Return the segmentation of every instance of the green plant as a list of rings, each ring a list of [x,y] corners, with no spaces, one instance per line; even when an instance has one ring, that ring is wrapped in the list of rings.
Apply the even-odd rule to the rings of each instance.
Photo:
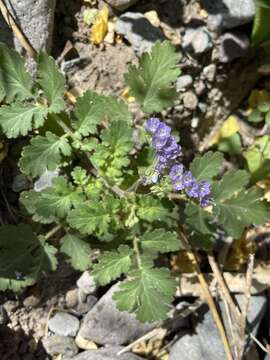
[[[234,237],[239,237],[244,229],[252,224],[260,224],[269,219],[269,209],[266,203],[261,201],[262,191],[256,188],[248,189],[249,175],[243,170],[231,171],[220,177],[223,166],[223,155],[217,151],[195,156],[188,171],[180,162],[181,149],[168,126],[155,117],[149,118],[145,124],[135,124],[125,103],[110,96],[104,96],[89,90],[79,97],[73,111],[66,111],[64,102],[65,80],[52,58],[43,53],[38,56],[38,78],[34,83],[24,67],[23,60],[16,52],[0,45],[0,76],[1,94],[0,123],[4,134],[10,139],[28,135],[30,142],[23,149],[19,163],[21,171],[33,180],[48,170],[59,169],[60,175],[54,179],[51,186],[39,192],[32,190],[23,192],[20,197],[21,203],[33,219],[32,230],[29,225],[3,225],[0,231],[0,289],[18,290],[34,282],[44,271],[55,270],[57,263],[56,254],[58,250],[66,255],[67,259],[74,268],[79,270],[92,269],[92,273],[102,286],[119,278],[123,280],[114,298],[119,309],[135,313],[140,321],[165,320],[176,290],[176,282],[166,267],[159,267],[161,255],[181,249],[181,232],[185,232],[194,246],[207,251],[216,244],[216,229],[222,227],[226,233]],[[168,42],[155,44],[150,54],[144,54],[140,60],[138,67],[131,66],[125,78],[131,93],[142,107],[147,117],[173,104],[176,93],[173,84],[179,74],[177,67],[178,57],[173,48]],[[55,224],[45,236],[35,235],[39,228],[38,224]],[[58,248],[50,243],[50,235],[60,230],[64,234],[60,239]],[[91,263],[91,253],[99,249],[98,261]],[[138,138],[135,145],[132,139],[135,130]]]

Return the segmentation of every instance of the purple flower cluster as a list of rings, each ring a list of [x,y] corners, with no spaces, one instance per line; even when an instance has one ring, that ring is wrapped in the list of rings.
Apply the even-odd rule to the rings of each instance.
[[[161,122],[158,118],[150,118],[146,124],[146,129],[152,136],[152,144],[156,154],[156,158],[157,162],[155,166],[155,172],[152,178],[152,182],[155,183],[158,181],[159,177],[164,171],[165,169],[169,167],[176,158],[181,155],[181,146],[177,144],[176,138],[171,135],[171,128],[165,124]]]
[[[166,168],[170,168],[169,175],[172,181],[173,188],[178,191],[185,191],[186,195],[191,198],[198,199],[202,207],[206,206],[210,203],[211,189],[210,184],[206,181],[197,181],[192,174],[191,171],[186,170],[182,164],[176,163],[176,158],[181,155],[181,147],[177,143],[175,137],[172,136],[170,127],[163,123],[157,118],[150,118],[147,122],[145,128],[152,136],[152,145],[155,150],[157,162],[155,166],[155,173],[153,174],[151,179],[153,183],[156,183]]]

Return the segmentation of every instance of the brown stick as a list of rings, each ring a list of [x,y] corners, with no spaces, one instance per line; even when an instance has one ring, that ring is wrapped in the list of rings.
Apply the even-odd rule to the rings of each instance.
[[[223,344],[227,359],[229,360],[233,360],[233,358],[230,347],[225,330],[219,314],[217,310],[216,305],[214,301],[210,291],[206,280],[204,275],[200,269],[198,258],[196,251],[191,247],[188,237],[185,233],[184,229],[180,228],[179,231],[182,241],[185,247],[186,247],[187,253],[192,264],[199,281],[205,298],[208,304],[210,311],[215,322],[221,338]]]
[[[3,0],[0,0],[0,10],[5,20],[8,25],[12,30],[23,48],[24,48],[29,56],[35,59],[37,55],[36,51],[22,32],[21,30],[16,23],[13,17],[10,13],[5,4]]]

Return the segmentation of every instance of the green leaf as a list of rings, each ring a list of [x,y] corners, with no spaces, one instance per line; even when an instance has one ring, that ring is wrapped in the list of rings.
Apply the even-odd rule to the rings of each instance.
[[[117,251],[105,251],[99,258],[99,263],[95,264],[92,273],[96,280],[100,285],[105,285],[118,278],[122,274],[124,274],[128,272],[131,266],[131,260],[132,252],[130,248],[125,245],[120,245]]]
[[[29,225],[20,224],[18,225],[2,225],[0,228],[0,288],[1,291],[9,290],[18,291],[24,287],[33,284],[44,271],[48,271],[55,270],[57,262],[55,257],[56,249],[52,246],[47,244],[43,239],[36,236]]]
[[[96,127],[104,120],[119,121],[123,121],[127,126],[127,123],[130,119],[130,114],[127,105],[121,101],[117,101],[117,99],[111,96],[105,96],[101,95],[89,90],[84,93],[82,97],[77,98],[77,100],[74,111],[72,115],[72,124],[73,128],[77,130],[77,132],[83,136],[87,136],[96,132]]]
[[[47,131],[45,136],[37,136],[33,138],[28,146],[24,147],[21,158],[20,163],[20,167],[23,172],[34,177],[41,175],[46,169],[50,170],[54,170],[60,165],[62,156],[60,155],[69,156],[71,153],[71,148],[67,140],[64,136],[59,137]]]
[[[243,153],[243,155],[246,160],[249,172],[252,174],[252,184],[259,180],[263,179],[270,175],[270,135],[264,135],[264,136],[257,138],[252,146],[248,150]]]
[[[143,322],[151,322],[161,320],[166,320],[168,312],[176,290],[176,282],[170,275],[169,271],[165,268],[156,268],[142,267],[142,269],[134,271],[129,274],[129,279],[120,284],[120,290],[113,295],[113,299],[116,301],[118,309],[121,311],[135,312],[137,319]]]
[[[253,46],[254,45],[259,45],[263,43],[268,40],[269,40],[270,36],[269,22],[270,18],[270,9],[265,7],[257,6],[256,7],[256,15],[254,20],[251,38]]]
[[[211,219],[211,215],[207,212],[200,206],[196,204],[192,203],[188,203],[185,209],[185,214],[187,217],[186,223],[194,230],[200,233],[201,234],[212,234],[213,232],[213,227],[210,223]]]
[[[250,176],[249,175],[245,170],[232,170],[227,172],[226,172],[222,179],[218,181],[215,181],[212,185],[212,195],[215,201],[216,200],[220,200],[228,198],[232,196],[236,193],[242,190],[244,190],[249,181]]]
[[[175,89],[171,85],[177,78],[181,71],[176,67],[179,57],[174,48],[168,40],[162,43],[158,42],[152,47],[150,55],[149,53],[144,53],[139,61],[139,66],[137,67],[133,65],[129,67],[129,71],[125,76],[125,83],[129,86],[131,95],[135,97],[136,101],[141,104],[144,111],[149,113],[154,112],[159,112],[164,108],[172,106],[177,95]]]
[[[262,113],[258,110],[256,110],[258,109],[254,110],[249,114],[248,119],[249,122],[256,123],[263,121],[263,117]]]
[[[171,211],[165,205],[160,199],[147,195],[148,196],[143,196],[139,198],[138,204],[139,206],[137,212],[138,217],[149,222],[156,221],[162,221],[170,216]]]
[[[232,155],[234,155],[241,154],[242,150],[241,138],[240,137],[239,133],[235,133],[229,137],[221,139],[218,144],[218,150],[229,154]]]
[[[128,155],[132,148],[133,148],[133,144],[131,140],[132,136],[132,131],[126,122],[122,121],[113,121],[108,129],[102,131],[101,138],[102,142],[97,146],[94,154],[91,158],[91,161],[104,172],[108,179],[116,179],[122,177],[122,168],[128,166],[129,162]]]
[[[88,269],[91,265],[91,256],[90,258],[91,249],[89,244],[78,237],[78,236],[68,233],[60,240],[61,244],[60,251],[68,256],[69,260],[70,263],[75,270],[84,271]]]
[[[83,198],[77,193],[72,185],[68,183],[64,177],[61,176],[52,180],[52,186],[40,192],[37,200],[35,204],[36,210],[35,212],[40,216],[45,218],[49,218],[53,216],[60,218],[67,216],[72,207],[74,207],[81,202],[83,202]]]
[[[210,151],[203,155],[204,156],[199,155],[195,157],[191,164],[190,169],[193,175],[198,181],[203,180],[211,181],[214,176],[218,175],[218,174],[221,169],[224,160],[223,155],[219,152],[214,152]]]
[[[25,136],[28,132],[43,125],[47,114],[47,109],[44,107],[36,105],[26,105],[15,103],[9,106],[4,106],[0,107],[0,124],[4,132],[8,138],[15,138],[21,135]]]
[[[33,190],[29,190],[31,191],[25,191],[20,194],[20,201],[27,211],[29,213],[32,215],[33,221],[38,222],[44,224],[49,224],[55,222],[57,222],[57,218],[51,214],[49,217],[44,217],[37,214],[37,203],[40,197],[40,192],[37,192]]]
[[[268,111],[265,117],[265,121],[269,128],[270,126],[270,111]]]
[[[255,0],[256,4],[257,5],[261,7],[264,7],[270,9],[270,1],[268,0]]]
[[[38,55],[38,81],[37,81],[39,85],[43,91],[46,97],[49,102],[49,106],[48,111],[51,113],[58,113],[65,108],[65,103],[63,98],[65,90],[65,78],[58,68],[56,64],[54,59],[47,54],[43,52]]]
[[[32,87],[32,80],[30,74],[26,70],[24,63],[24,59],[15,51],[9,48],[5,44],[0,43],[0,70],[1,90],[2,100],[4,96],[6,100],[9,103],[15,100],[24,100],[28,98],[32,98],[33,96],[31,91]]]
[[[103,234],[107,232],[111,221],[114,214],[118,209],[119,204],[118,200],[112,197],[108,197],[102,201],[90,202],[85,203],[70,212],[67,220],[71,227],[78,230],[83,234],[89,234],[89,235],[94,233]]]
[[[178,238],[176,233],[174,232],[166,231],[163,229],[156,229],[154,230],[145,232],[141,239],[141,243],[143,250],[146,250],[150,252],[159,253],[165,253],[180,250],[181,246],[180,240]]]
[[[218,217],[218,219],[222,224],[225,230],[231,236],[236,238],[240,237],[244,229],[252,224],[258,225],[263,223],[269,219],[270,214],[270,210],[269,205],[265,202],[260,200],[263,194],[261,190],[256,188],[250,190],[245,192],[243,191],[231,197],[224,197],[217,200],[214,209],[214,211]]]

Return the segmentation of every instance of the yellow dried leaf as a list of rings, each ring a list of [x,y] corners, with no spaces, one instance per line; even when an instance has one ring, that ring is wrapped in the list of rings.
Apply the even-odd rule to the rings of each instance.
[[[127,88],[125,88],[121,95],[126,101],[130,103],[135,101],[135,98],[129,95],[129,89]]]
[[[150,10],[152,11],[149,11],[143,14],[145,15],[145,16],[154,27],[159,27],[160,25],[160,20],[156,11],[154,10]]]
[[[228,254],[225,265],[226,270],[237,271],[239,271],[243,265],[247,263],[250,252],[251,253],[256,251],[256,245],[253,240],[251,235],[253,234],[249,231],[244,231],[240,239],[235,239],[233,242]]]
[[[103,7],[96,16],[94,25],[93,26],[91,30],[91,34],[90,39],[94,44],[98,44],[102,43],[107,33],[108,29],[109,10],[108,7]]]
[[[114,44],[115,40],[115,25],[114,23],[109,21],[108,24],[108,31],[104,39],[105,42],[110,44]]]
[[[172,271],[175,273],[190,273],[194,272],[194,268],[192,263],[188,252],[184,250],[180,250],[177,254],[171,256],[171,263]]]
[[[240,129],[240,127],[238,123],[237,117],[233,115],[232,115],[228,117],[228,118],[222,125],[219,130],[215,133],[210,142],[210,146],[211,146],[217,143],[222,139],[227,138],[238,132]]]
[[[266,179],[259,181],[257,184],[258,186],[264,190],[264,197],[267,202],[270,202],[270,179]]]

